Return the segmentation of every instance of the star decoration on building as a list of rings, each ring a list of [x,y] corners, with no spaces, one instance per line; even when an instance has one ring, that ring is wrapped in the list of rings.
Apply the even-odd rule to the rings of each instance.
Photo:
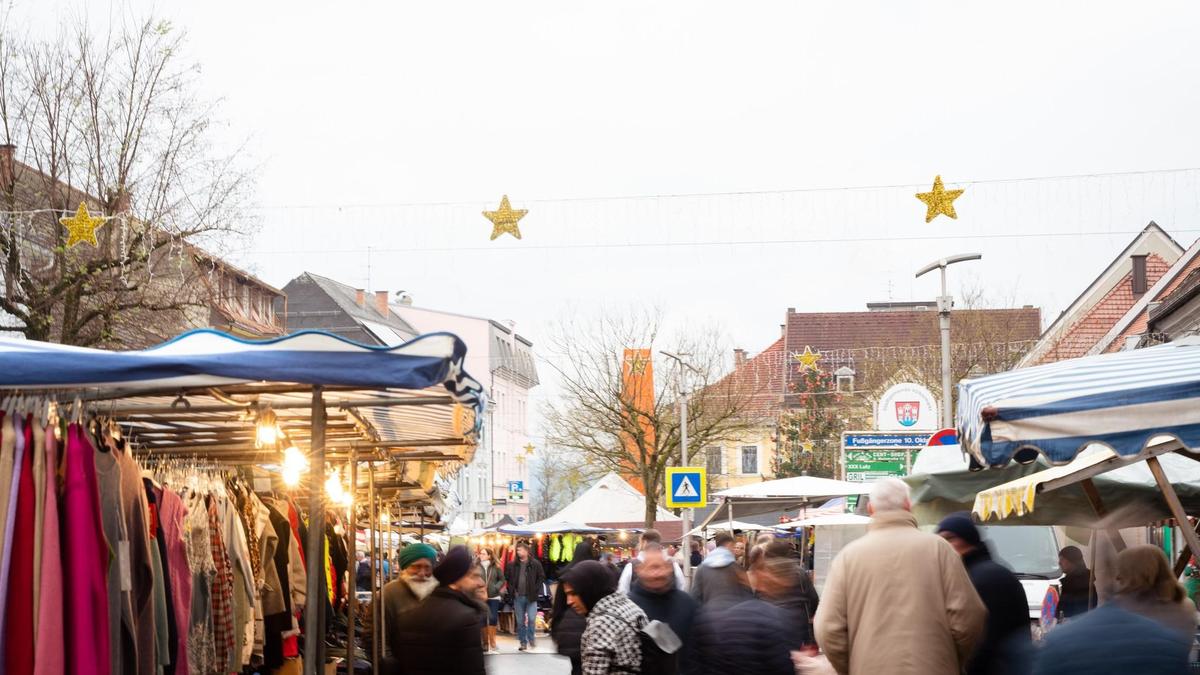
[[[630,373],[634,375],[641,375],[645,373],[647,362],[644,358],[639,355],[635,355],[630,360]]]
[[[809,346],[806,346],[802,354],[796,354],[792,357],[801,365],[801,370],[818,370],[817,363],[823,356],[818,352],[813,352]]]
[[[952,219],[958,219],[952,202],[963,194],[964,190],[946,190],[939,174],[935,179],[931,192],[917,193],[916,197],[926,204],[927,210],[925,222],[929,223],[939,215],[945,215]]]
[[[532,443],[528,443],[524,448],[526,455],[533,455],[535,451],[535,447]]]
[[[98,241],[94,232],[110,218],[103,216],[92,216],[89,212],[85,203],[81,202],[74,216],[60,218],[59,222],[68,229],[69,236],[65,246],[71,247],[84,242],[90,243],[94,247],[98,247]]]
[[[521,239],[518,223],[529,211],[525,209],[512,209],[508,197],[504,195],[497,211],[482,211],[485,217],[493,223],[493,229],[490,239],[494,240],[503,234],[509,234],[517,239]]]

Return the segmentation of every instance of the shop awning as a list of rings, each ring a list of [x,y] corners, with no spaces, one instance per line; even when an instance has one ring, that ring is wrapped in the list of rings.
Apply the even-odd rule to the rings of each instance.
[[[711,528],[720,528],[722,523],[736,517],[796,508],[806,505],[823,503],[831,498],[867,494],[872,486],[868,483],[859,483],[809,476],[799,476],[750,484],[717,492],[714,496],[721,500],[719,506],[713,510],[701,525]]]
[[[1122,456],[1138,455],[1156,436],[1169,435],[1191,448],[1200,446],[1200,337],[1192,337],[1154,347],[1080,358],[963,381],[959,386],[959,440],[981,466],[1003,466],[1013,459],[1029,463],[1041,452],[1052,464],[1066,464],[1091,442],[1106,445]]]
[[[865,526],[871,522],[870,517],[847,513],[840,514],[825,515],[798,520],[777,526],[779,530],[792,530],[804,527],[854,526]]]
[[[596,534],[602,534],[614,532],[614,530],[594,527],[579,523],[555,520],[546,520],[522,525],[505,525],[498,528],[500,532],[512,535],[528,535],[563,533]]]

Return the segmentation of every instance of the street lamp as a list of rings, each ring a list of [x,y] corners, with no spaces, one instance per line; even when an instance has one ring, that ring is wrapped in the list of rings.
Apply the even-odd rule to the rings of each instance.
[[[660,350],[661,354],[677,362],[681,368],[678,384],[678,392],[680,400],[680,417],[681,458],[680,466],[685,467],[689,465],[687,424],[688,416],[688,390],[683,381],[687,370],[700,374],[699,370],[683,359],[691,354],[676,354]],[[683,573],[690,584],[692,574],[690,556],[691,550],[690,546],[691,512],[690,508],[682,508],[682,530],[681,545],[683,549],[684,558]],[[670,484],[665,488],[670,491]]]
[[[950,327],[951,312],[953,301],[947,290],[946,269],[950,264],[981,259],[982,253],[968,253],[946,257],[928,264],[916,273],[916,279],[935,269],[940,270],[941,284],[941,294],[937,299],[941,340],[942,382],[943,398],[942,423],[944,427],[954,427],[951,388]]]

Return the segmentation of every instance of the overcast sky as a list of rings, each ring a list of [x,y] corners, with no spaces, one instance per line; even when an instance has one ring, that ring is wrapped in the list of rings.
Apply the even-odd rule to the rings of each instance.
[[[1186,246],[1200,236],[1200,170],[1200,154],[1200,5],[1188,2],[739,2],[201,2],[119,5],[58,1],[61,9],[84,11],[95,19],[153,9],[190,34],[188,57],[200,63],[206,95],[223,98],[223,139],[248,139],[248,156],[261,166],[256,202],[262,230],[236,260],[278,287],[305,270],[365,286],[370,246],[370,289],[409,290],[420,305],[513,320],[535,341],[565,308],[655,302],[679,322],[718,321],[734,344],[756,353],[776,338],[785,310],[854,310],[873,300],[932,299],[935,279],[912,280],[914,270],[942,255],[979,250],[985,259],[956,268],[953,275],[1000,301],[1042,306],[1045,323],[1068,303],[1148,221],[1155,220]],[[928,190],[936,174],[967,193],[956,202],[959,218],[928,223],[914,192]],[[520,224],[524,239],[489,241],[491,225],[479,212],[496,207],[502,194],[530,213]]]

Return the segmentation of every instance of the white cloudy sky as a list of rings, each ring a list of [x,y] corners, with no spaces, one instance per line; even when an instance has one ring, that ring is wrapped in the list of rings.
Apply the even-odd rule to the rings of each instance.
[[[720,321],[737,345],[757,352],[775,338],[785,310],[850,310],[873,300],[931,298],[934,279],[912,280],[915,269],[942,255],[975,249],[985,258],[954,273],[999,299],[1042,306],[1047,318],[1060,311],[1148,220],[1154,219],[1187,246],[1200,235],[1200,171],[1159,171],[1200,167],[1200,5],[1186,2],[812,2],[248,2],[160,3],[155,10],[190,33],[189,56],[200,64],[206,93],[223,98],[224,139],[248,139],[250,157],[261,166],[257,204],[262,231],[237,260],[279,287],[306,269],[363,286],[371,246],[371,289],[409,290],[422,305],[515,320],[535,341],[565,308],[644,301],[661,305],[678,321]],[[935,174],[968,191],[957,203],[960,218],[926,224],[914,192],[927,189]],[[479,213],[504,195],[531,213],[521,223],[525,239],[489,242],[490,225]],[[58,11],[84,12],[99,21],[154,6],[57,0]],[[50,4],[23,7],[51,22]]]

